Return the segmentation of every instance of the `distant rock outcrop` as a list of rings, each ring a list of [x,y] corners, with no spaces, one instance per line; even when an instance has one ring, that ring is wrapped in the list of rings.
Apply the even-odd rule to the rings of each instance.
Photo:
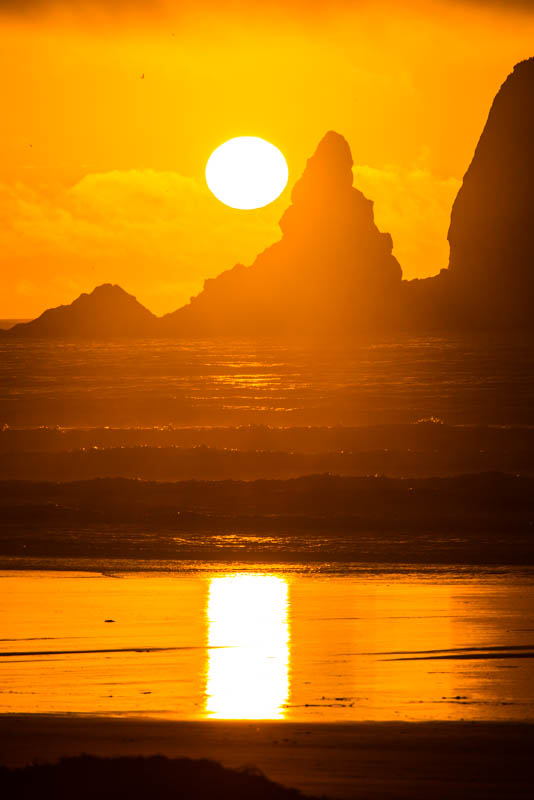
[[[47,310],[39,317],[31,322],[18,324],[5,333],[12,336],[22,337],[107,339],[134,336],[152,336],[156,334],[158,318],[118,285],[104,284],[97,287],[89,294],[85,293],[81,295],[71,304]]]
[[[198,333],[318,333],[342,329],[347,331],[389,326],[402,279],[400,266],[392,253],[391,235],[379,232],[374,222],[372,202],[353,186],[352,158],[347,141],[337,133],[329,132],[320,143],[315,154],[309,159],[303,175],[293,188],[292,203],[281,219],[282,239],[261,253],[250,267],[238,266],[205,283],[204,290],[186,306],[162,319],[164,330],[170,335]]]

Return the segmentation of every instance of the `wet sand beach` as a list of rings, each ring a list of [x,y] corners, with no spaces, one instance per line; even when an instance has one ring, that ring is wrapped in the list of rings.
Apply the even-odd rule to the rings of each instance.
[[[61,757],[85,753],[104,756],[161,754],[170,757],[210,758],[230,767],[255,766],[277,783],[299,789],[306,794],[339,798],[414,800],[434,798],[438,800],[529,798],[532,792],[532,755],[534,744],[534,725],[511,723],[470,723],[464,722],[305,724],[282,722],[232,721],[181,722],[141,719],[117,719],[80,715],[32,715],[0,716],[0,749],[4,765],[13,766],[56,761]]]
[[[533,722],[534,718],[533,680],[534,672],[534,572],[528,568],[476,568],[329,564],[319,569],[309,565],[251,565],[247,563],[196,565],[160,564],[160,571],[148,570],[147,562],[131,561],[105,573],[38,570],[0,572],[0,713],[88,714],[103,716],[138,716],[177,720],[281,720],[306,723],[460,720]]]

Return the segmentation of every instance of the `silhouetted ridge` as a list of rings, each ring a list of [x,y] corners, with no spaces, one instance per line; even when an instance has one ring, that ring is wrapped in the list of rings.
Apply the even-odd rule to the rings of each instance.
[[[112,338],[116,337],[153,335],[156,331],[157,318],[131,295],[127,293],[118,285],[104,284],[97,287],[89,294],[83,293],[71,304],[47,310],[38,318],[28,323],[22,323],[13,327],[8,333],[16,336],[92,338]]]
[[[282,239],[263,252],[249,268],[239,265],[216,278],[205,282],[204,291],[187,306],[163,319],[165,329],[172,334],[207,332],[227,333],[284,332],[311,332],[322,334],[333,329],[365,329],[371,324],[388,324],[390,311],[401,281],[401,268],[392,254],[392,241],[389,234],[380,233],[374,222],[372,202],[353,187],[352,158],[347,141],[337,133],[329,132],[322,140],[292,192],[292,203],[281,219]]]
[[[92,800],[97,797],[106,800],[118,800],[123,797],[132,800],[196,800],[200,798],[219,798],[223,800],[248,800],[253,797],[257,800],[304,800],[304,796],[297,790],[285,788],[267,779],[260,771],[251,768],[239,770],[228,769],[211,760],[169,759],[162,756],[101,758],[93,756],[83,755],[78,757],[64,758],[56,764],[37,764],[14,770],[0,767],[0,787],[5,798],[41,798],[45,800],[68,800],[75,797],[81,800]]]

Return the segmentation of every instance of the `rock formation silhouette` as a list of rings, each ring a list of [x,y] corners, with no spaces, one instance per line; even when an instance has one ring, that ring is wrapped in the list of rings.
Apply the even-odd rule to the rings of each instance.
[[[452,290],[461,303],[460,310],[463,316],[474,313],[482,323],[499,326],[503,321],[507,324],[521,324],[531,321],[534,288],[534,57],[518,64],[502,86],[494,101],[484,130],[453,206],[448,237],[450,245],[449,279]]]
[[[365,330],[388,326],[402,279],[401,268],[392,253],[391,235],[379,232],[374,222],[372,202],[353,186],[352,158],[349,146],[342,136],[330,131],[322,140],[292,192],[292,204],[281,218],[282,239],[261,253],[250,267],[239,265],[206,282],[203,291],[186,306],[161,319],[165,332],[170,335],[183,335],[202,331],[206,333],[287,333],[312,332],[321,335],[327,330]]]
[[[450,266],[431,279],[403,281],[401,267],[393,255],[391,235],[379,232],[373,217],[373,203],[354,187],[350,147],[342,136],[332,131],[326,134],[292,190],[292,203],[280,220],[282,238],[259,255],[249,268],[239,264],[214,279],[205,280],[204,290],[181,309],[158,319],[118,286],[103,285],[69,305],[50,310],[33,322],[16,325],[6,335],[76,337],[154,336],[171,337],[223,335],[336,336],[372,335],[399,330],[521,329],[534,331],[534,316],[531,311],[534,288],[534,146],[534,58],[518,63],[499,91],[453,207],[449,232]]]
[[[221,800],[247,800],[253,796],[256,800],[307,800],[300,791],[282,786],[271,781],[256,768],[228,769],[211,760],[182,758],[172,759],[161,756],[105,758],[87,755],[63,758],[56,764],[35,764],[17,769],[0,768],[0,787],[4,797],[25,800],[36,798],[43,800],[70,800],[74,797],[84,800],[92,800],[96,797],[106,800],[119,800],[126,797],[133,800],[198,800],[217,797]]]
[[[118,285],[104,284],[95,288],[90,294],[83,293],[72,304],[46,310],[40,317],[27,323],[19,323],[5,333],[17,336],[63,338],[91,338],[100,339],[135,336],[156,336],[158,318]]]
[[[407,306],[406,317],[422,327],[508,329],[534,327],[534,316],[531,311],[534,292],[534,57],[517,64],[496,95],[485,126],[453,206],[448,237],[450,248],[449,268],[432,278],[409,282],[405,288],[403,303]]]

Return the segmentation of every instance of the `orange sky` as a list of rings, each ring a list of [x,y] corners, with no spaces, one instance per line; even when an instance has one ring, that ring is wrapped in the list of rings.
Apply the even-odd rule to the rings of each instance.
[[[497,90],[516,62],[534,54],[534,13],[528,3],[470,2],[276,2],[229,2],[159,2],[149,7],[135,0],[89,3],[0,0],[0,61],[3,107],[0,143],[0,265],[3,289],[0,299],[0,317],[31,317],[103,282],[119,283],[157,314],[173,310],[200,290],[203,280],[239,262],[249,264],[257,253],[280,236],[277,222],[289,200],[290,188],[322,136],[329,128],[344,134],[353,149],[356,185],[374,201],[378,226],[392,233],[397,257],[407,278],[433,274],[448,263],[446,235],[451,205]],[[258,211],[237,211],[222,206],[204,184],[204,165],[213,149],[228,138],[255,134],[275,143],[286,156],[290,171],[290,186],[273,205]]]

